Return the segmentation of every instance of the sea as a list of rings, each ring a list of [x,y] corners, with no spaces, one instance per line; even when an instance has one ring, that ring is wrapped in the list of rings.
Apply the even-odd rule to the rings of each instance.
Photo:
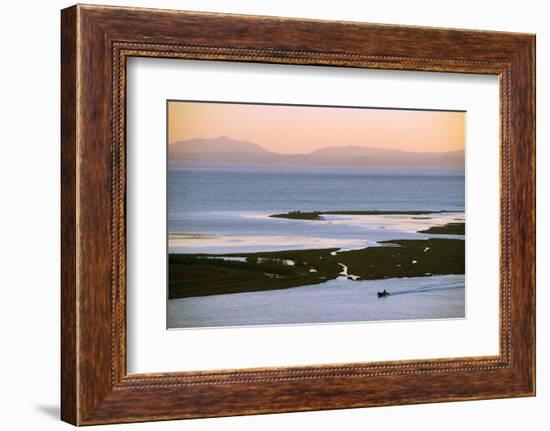
[[[416,231],[465,219],[465,179],[463,170],[422,167],[241,166],[169,165],[168,169],[167,196],[168,252],[173,253],[199,253],[226,254],[313,248],[339,248],[343,250],[380,246],[379,241],[394,239],[419,239],[433,237],[465,238],[458,235],[421,234]],[[182,328],[321,323],[381,320],[465,318],[465,286],[463,274],[414,278],[355,281],[344,276],[321,284],[276,291],[243,293],[168,300],[168,328]],[[347,211],[352,210],[405,211],[446,211],[427,215],[324,215],[322,220],[300,220],[269,217],[270,215],[298,211]],[[383,308],[372,292],[384,289],[403,290],[408,294],[385,297]],[[299,307],[288,307],[290,297]]]

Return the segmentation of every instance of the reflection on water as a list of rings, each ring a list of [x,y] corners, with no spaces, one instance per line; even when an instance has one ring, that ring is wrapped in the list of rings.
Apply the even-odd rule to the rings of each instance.
[[[462,213],[455,212],[451,213],[436,214],[428,219],[418,219],[414,216],[406,215],[324,215],[325,220],[301,220],[272,218],[267,215],[246,213],[217,214],[223,220],[231,218],[253,221],[249,234],[233,235],[186,233],[169,233],[169,252],[174,253],[208,253],[215,254],[263,251],[275,251],[301,249],[330,248],[338,248],[345,250],[379,246],[378,241],[397,239],[421,239],[441,237],[464,238],[460,235],[452,235],[422,234],[417,231],[449,223]],[[300,235],[291,236],[293,232]]]
[[[215,235],[178,234],[169,236],[169,253],[205,253],[214,254],[237,253],[244,253],[262,251],[272,251],[306,249],[339,248],[353,249],[362,248],[367,245],[367,241],[358,239],[345,239],[310,237],[305,236],[301,237],[280,235],[281,236],[273,235],[269,236],[263,235]]]

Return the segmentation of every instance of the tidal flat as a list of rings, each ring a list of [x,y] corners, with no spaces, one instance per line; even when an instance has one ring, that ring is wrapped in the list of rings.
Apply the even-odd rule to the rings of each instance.
[[[409,277],[419,277],[449,274],[465,274],[464,251],[464,239],[429,238],[418,240],[396,240],[380,241],[381,246],[345,251],[336,248],[229,254],[218,255],[212,254],[169,254],[169,299],[283,289],[323,283],[343,275],[353,281]]]

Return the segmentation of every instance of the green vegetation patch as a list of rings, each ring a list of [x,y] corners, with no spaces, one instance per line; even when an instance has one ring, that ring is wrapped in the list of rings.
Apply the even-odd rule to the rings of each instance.
[[[463,235],[465,235],[465,223],[457,223],[453,222],[442,226],[433,226],[425,230],[418,231],[418,233],[437,234]]]
[[[308,220],[322,220],[321,212],[317,211],[311,212],[295,211],[291,211],[283,214],[273,214],[268,217],[279,218],[293,219]]]
[[[334,261],[330,253],[338,249],[322,249],[320,250],[295,250],[276,252],[265,252],[241,254],[235,256],[247,258],[245,262],[229,260],[224,260],[222,256],[210,255],[174,254],[169,254],[169,299],[198,296],[282,289],[320,283],[327,280],[336,278],[341,270],[340,266]],[[223,255],[223,257],[231,257],[236,255]]]
[[[444,239],[437,239],[433,238],[426,240],[397,240],[383,241],[379,243],[391,245],[386,247],[371,247],[359,250],[353,250],[338,254],[338,261],[348,266],[348,274],[358,275],[361,279],[380,279],[400,277],[416,277],[433,275],[456,274],[465,274],[465,255],[464,240]]]

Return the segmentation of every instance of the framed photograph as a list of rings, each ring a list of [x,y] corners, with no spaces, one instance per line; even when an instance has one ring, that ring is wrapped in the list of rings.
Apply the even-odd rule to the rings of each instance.
[[[82,425],[528,396],[535,395],[535,35],[523,34],[81,5],[62,10],[62,347],[62,420]]]

